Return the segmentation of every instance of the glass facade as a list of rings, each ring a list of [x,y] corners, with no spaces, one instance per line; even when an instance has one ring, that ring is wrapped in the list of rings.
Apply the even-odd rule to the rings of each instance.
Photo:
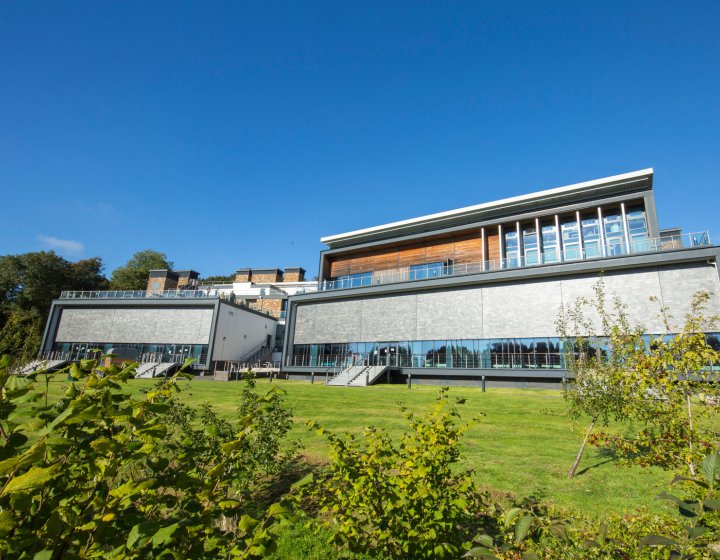
[[[415,280],[439,277],[445,274],[452,274],[451,270],[447,272],[444,270],[452,265],[440,262],[421,264],[410,266],[409,273],[409,280]]]
[[[629,209],[627,213],[628,232],[631,246],[631,252],[639,252],[646,251],[651,249],[648,237],[647,224],[644,210],[640,205]]]
[[[602,256],[599,222],[597,214],[585,214],[582,218],[582,235],[585,258],[594,258]]]
[[[564,255],[563,261],[576,260],[582,258],[580,247],[580,235],[578,227],[578,223],[575,217],[570,217],[562,220],[561,223],[561,230],[562,244]]]
[[[540,260],[539,255],[538,234],[535,225],[523,227],[523,245],[525,265],[532,265],[539,264]]]
[[[611,209],[603,211],[603,224],[607,256],[619,256],[627,253],[625,234],[625,229],[622,214],[620,209]]]
[[[520,266],[519,251],[519,243],[517,229],[511,229],[504,232],[504,238],[505,256],[506,260],[505,265],[508,268],[514,268]]]
[[[542,243],[542,254],[544,263],[552,263],[560,261],[559,257],[558,234],[555,222],[541,225]]]
[[[83,359],[95,350],[99,350],[103,353],[109,352],[113,348],[131,348],[137,351],[139,361],[147,361],[178,362],[182,363],[188,358],[195,358],[199,365],[207,365],[208,353],[208,345],[164,344],[122,343],[90,342],[55,342],[52,349],[53,352],[60,352],[68,355],[68,360]]]
[[[462,368],[481,369],[502,368],[563,369],[562,341],[558,338],[528,338],[522,339],[449,340],[400,341],[294,345],[290,365],[316,367],[343,367],[363,362],[375,365],[386,365],[398,367],[437,368]]]
[[[300,367],[341,368],[357,364],[382,365],[404,368],[515,369],[548,370],[565,370],[566,355],[571,351],[578,356],[581,349],[568,347],[571,342],[554,337],[545,338],[426,340],[294,345],[289,365]],[[707,340],[713,348],[720,349],[720,333],[707,333]],[[599,347],[604,354],[602,343]],[[651,339],[647,336],[648,345]]]
[[[339,276],[335,281],[338,288],[345,288],[366,286],[370,286],[372,283],[373,272],[364,272],[347,275]]]

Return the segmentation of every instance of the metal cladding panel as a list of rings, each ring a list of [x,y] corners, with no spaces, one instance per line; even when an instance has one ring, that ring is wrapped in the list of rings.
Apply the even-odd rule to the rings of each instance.
[[[171,343],[194,344],[208,344],[213,317],[213,309],[163,309],[121,308],[111,309],[69,308],[63,310],[55,339],[58,342],[99,342],[164,344]]]
[[[705,291],[712,294],[707,309],[707,314],[720,314],[720,287],[717,269],[711,264],[697,265],[688,264],[662,268],[659,273],[660,282],[662,290],[663,303],[671,313],[671,324],[679,324],[690,310],[690,303],[694,294],[699,291]]]
[[[362,306],[362,300],[347,300],[336,302],[326,302],[314,304],[304,304],[298,306],[295,322],[294,344],[302,344],[328,342],[339,342],[359,340],[361,336]]]
[[[425,340],[557,337],[557,320],[562,306],[569,308],[575,306],[579,297],[594,301],[599,276],[595,273],[563,277],[517,281],[465,288],[453,288],[393,296],[369,296],[359,299],[302,304],[298,306],[294,344],[361,342],[396,340]],[[720,284],[716,269],[705,261],[646,268],[607,272],[604,277],[607,306],[611,308],[616,297],[622,302],[632,323],[641,323],[648,332],[661,333],[665,331],[660,315],[661,306],[667,307],[677,325],[689,310],[693,294],[701,290],[713,292],[708,312],[720,314]]]
[[[417,329],[416,306],[416,295],[389,296],[362,301],[362,311],[361,340],[370,341],[388,341],[411,340],[416,339]]]
[[[417,340],[458,339],[465,339],[482,338],[483,326],[483,291],[480,287],[445,291],[417,293]]]
[[[476,338],[515,338],[556,336],[555,322],[560,308],[561,298],[560,282],[555,279],[545,281],[530,281],[519,283],[495,285],[482,288],[483,304],[483,334]]]

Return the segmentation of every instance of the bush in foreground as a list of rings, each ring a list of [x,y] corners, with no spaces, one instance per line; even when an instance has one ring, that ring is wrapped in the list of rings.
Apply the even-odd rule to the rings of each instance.
[[[284,508],[277,504],[253,517],[249,495],[263,476],[282,468],[280,444],[291,423],[280,391],[274,388],[261,396],[250,382],[243,393],[239,416],[235,421],[219,420],[208,406],[198,413],[179,404],[172,396],[179,390],[176,377],[165,380],[139,398],[123,391],[123,383],[132,376],[133,368],[101,367],[93,360],[71,365],[69,372],[75,381],[60,402],[48,405],[45,373],[22,377],[8,375],[9,361],[5,356],[0,362],[0,558],[31,558],[42,560],[69,558],[260,558],[273,550],[277,519],[287,516]]]

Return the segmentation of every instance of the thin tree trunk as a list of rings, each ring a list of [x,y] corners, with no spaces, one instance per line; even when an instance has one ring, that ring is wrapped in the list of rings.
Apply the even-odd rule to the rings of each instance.
[[[690,433],[689,434],[688,442],[690,455],[688,465],[689,470],[692,477],[695,477],[695,470],[693,461],[692,457],[693,451],[692,436],[693,426],[693,422],[691,406],[691,402],[690,391],[686,389],[686,400],[688,417],[689,429]]]
[[[585,436],[583,440],[580,448],[575,460],[568,474],[568,478],[574,478],[575,474],[585,449],[588,438],[592,430],[597,419],[597,417],[594,417],[591,422],[586,431]]]

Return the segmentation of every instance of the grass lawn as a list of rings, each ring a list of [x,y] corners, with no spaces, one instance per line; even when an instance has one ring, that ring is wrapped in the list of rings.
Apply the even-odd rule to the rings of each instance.
[[[568,481],[566,474],[578,449],[584,426],[575,424],[568,418],[561,392],[548,390],[490,389],[484,394],[479,388],[452,387],[449,395],[468,399],[460,409],[463,418],[467,420],[478,414],[484,414],[479,423],[468,431],[463,441],[464,464],[475,471],[478,482],[488,489],[524,496],[535,495],[545,502],[565,509],[580,510],[598,517],[611,513],[628,512],[642,506],[657,511],[671,511],[667,505],[653,497],[667,488],[672,475],[660,470],[625,466],[591,447],[587,448],[576,478]],[[302,453],[313,463],[326,461],[327,449],[324,439],[305,427],[306,420],[314,419],[328,430],[358,432],[368,425],[384,427],[392,434],[400,434],[405,422],[396,404],[401,401],[413,410],[424,411],[437,395],[437,387],[414,385],[411,391],[402,385],[361,388],[328,387],[323,384],[280,380],[273,383],[287,391],[287,402],[294,415],[295,425],[291,437],[300,440],[304,447]],[[221,415],[234,415],[242,386],[240,382],[182,382],[181,398],[193,405],[208,401]],[[156,384],[151,380],[131,380],[128,384],[133,393]],[[51,396],[61,396],[68,382],[55,381],[50,384]],[[270,386],[268,380],[258,380],[259,390]]]

